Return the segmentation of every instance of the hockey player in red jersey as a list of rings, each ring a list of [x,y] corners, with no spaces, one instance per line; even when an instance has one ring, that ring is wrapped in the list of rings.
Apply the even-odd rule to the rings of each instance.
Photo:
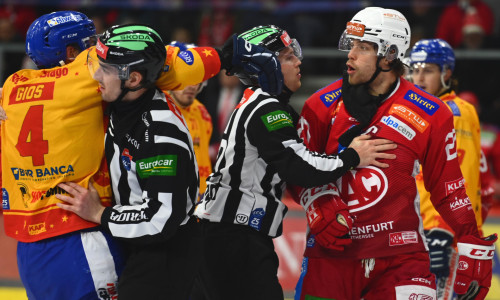
[[[452,113],[441,100],[423,91],[401,77],[405,71],[402,60],[410,42],[410,27],[405,17],[396,10],[372,7],[359,11],[348,24],[339,42],[339,48],[349,52],[343,78],[318,91],[305,102],[298,129],[309,149],[330,154],[341,152],[350,141],[361,133],[392,140],[398,144],[397,149],[389,152],[397,155],[398,159],[385,169],[373,167],[356,168],[341,177],[335,184],[314,188],[296,190],[297,199],[306,211],[309,229],[302,274],[296,289],[296,299],[436,299],[435,277],[431,272],[420,212],[415,179],[421,163],[426,189],[430,191],[432,204],[457,235],[460,258],[455,285],[456,294],[484,299],[491,283],[495,235],[482,239],[479,235],[474,214],[464,187],[457,157]]]

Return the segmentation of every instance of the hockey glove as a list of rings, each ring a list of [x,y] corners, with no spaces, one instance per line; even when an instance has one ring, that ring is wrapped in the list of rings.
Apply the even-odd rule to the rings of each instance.
[[[448,277],[450,273],[450,257],[452,250],[453,240],[453,236],[450,232],[440,228],[434,228],[428,231],[426,229],[425,233],[427,245],[429,249],[430,263],[430,269],[433,274],[435,274],[437,280]]]
[[[238,73],[249,73],[257,76],[260,87],[266,92],[272,95],[278,95],[282,93],[283,77],[279,61],[273,53],[264,47],[252,44],[235,34],[226,41],[222,49],[222,68],[226,69],[228,75],[234,75]]]
[[[347,205],[341,199],[336,189],[328,189],[324,187],[309,189],[302,196],[301,202],[307,206],[306,211],[307,221],[310,229],[310,233],[313,234],[317,242],[323,247],[336,250],[343,250],[345,246],[352,243],[349,233],[352,228],[353,220],[349,213]]]
[[[495,247],[495,243],[498,235],[494,234],[484,238],[480,238],[469,235],[461,238],[458,244],[459,261],[454,285],[454,289],[460,300],[473,299],[480,300],[485,298],[491,285],[492,275],[492,259],[494,255]]]

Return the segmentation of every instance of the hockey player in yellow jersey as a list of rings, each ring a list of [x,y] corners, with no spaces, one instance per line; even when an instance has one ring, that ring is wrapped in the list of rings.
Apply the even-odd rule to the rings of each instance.
[[[174,102],[181,112],[186,122],[193,141],[193,147],[197,160],[200,180],[199,189],[200,197],[204,194],[206,187],[206,179],[212,173],[212,168],[209,153],[210,140],[213,129],[212,120],[210,115],[205,107],[196,97],[203,87],[204,83],[200,83],[200,84],[188,86],[184,90],[170,91],[170,94],[174,101]]]
[[[410,54],[411,79],[413,83],[429,93],[439,97],[446,104],[453,114],[454,125],[455,129],[457,154],[464,180],[456,182],[449,182],[447,188],[450,192],[459,187],[465,186],[469,199],[457,199],[457,206],[461,205],[460,201],[469,201],[472,205],[480,232],[482,224],[481,212],[480,149],[480,125],[477,113],[474,107],[466,101],[457,97],[454,91],[455,83],[452,78],[452,74],[455,64],[455,57],[452,49],[446,41],[439,39],[417,41]],[[417,187],[420,197],[421,213],[431,260],[431,271],[436,275],[438,299],[450,299],[453,295],[453,285],[455,272],[458,256],[454,248],[454,233],[434,208],[430,199],[430,194],[425,188],[421,171],[416,177]]]
[[[103,113],[99,85],[89,74],[86,57],[96,57],[95,47],[88,48],[95,29],[93,23],[83,14],[71,11],[61,11],[42,16],[34,21],[27,33],[26,51],[41,70],[21,70],[10,76],[3,85],[1,103],[8,117],[1,127],[2,167],[2,204],[6,234],[19,241],[18,248],[18,264],[21,277],[29,298],[38,299],[71,299],[85,297],[89,299],[116,299],[116,281],[123,264],[118,248],[109,236],[101,231],[97,224],[83,220],[76,215],[57,207],[55,195],[66,193],[56,186],[59,182],[73,181],[85,187],[92,185],[96,188],[104,205],[110,202],[109,176],[103,162],[104,152]],[[156,83],[163,90],[181,89],[188,85],[203,81],[218,73],[224,61],[227,68],[245,68],[242,62],[243,55],[249,54],[252,68],[267,85],[270,91],[281,90],[281,73],[268,67],[263,58],[251,58],[259,49],[253,49],[253,53],[245,53],[245,49],[236,43],[224,55],[218,50],[207,46],[181,52],[179,48],[166,46],[167,55],[161,76]],[[64,268],[77,260],[79,264]]]

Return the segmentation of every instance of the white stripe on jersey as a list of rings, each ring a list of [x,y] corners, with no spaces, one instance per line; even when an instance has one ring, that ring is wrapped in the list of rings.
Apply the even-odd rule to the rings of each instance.
[[[108,243],[101,231],[94,231],[92,232],[83,232],[80,234],[83,248],[89,266],[90,272],[95,288],[97,294],[99,294],[98,290],[102,288],[103,289],[113,288],[112,286],[108,286],[108,284],[114,284],[114,288],[116,289],[116,285],[118,281],[118,276],[116,272],[114,260],[109,248]]]
[[[282,142],[285,148],[292,148],[299,158],[301,158],[310,165],[314,167],[319,170],[326,171],[330,170],[334,170],[343,166],[343,162],[340,158],[334,159],[328,157],[320,158],[324,155],[319,155],[316,153],[309,151],[303,143],[299,143],[295,140],[290,140]]]
[[[145,220],[132,226],[128,223],[124,224],[121,224],[109,222],[108,224],[113,236],[118,237],[129,238],[133,238],[142,237],[142,236],[159,234],[172,213],[172,193],[158,193],[158,199],[162,204],[157,212],[153,216],[150,220]]]
[[[120,166],[121,162],[121,154],[120,154],[118,145],[113,143],[113,147],[114,151],[113,156],[110,162],[109,163],[109,173],[111,180],[111,182],[115,182],[115,184],[111,184],[114,199],[117,205],[122,205],[123,203],[121,202],[120,195],[118,188],[118,184],[121,174]]]
[[[192,158],[192,154],[188,145],[184,142],[180,140],[174,138],[163,136],[155,135],[154,138],[154,142],[157,143],[168,143],[177,145],[187,150],[190,156],[190,158]]]

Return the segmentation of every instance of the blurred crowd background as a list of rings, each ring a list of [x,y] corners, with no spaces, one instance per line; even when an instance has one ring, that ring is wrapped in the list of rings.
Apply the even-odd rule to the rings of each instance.
[[[24,54],[25,33],[32,21],[43,14],[58,10],[76,10],[84,13],[93,20],[99,33],[111,25],[136,22],[149,24],[157,29],[167,43],[173,40],[205,46],[221,46],[232,33],[241,32],[260,24],[275,24],[287,30],[292,37],[297,38],[303,48],[305,57],[302,66],[303,89],[294,97],[293,104],[299,112],[304,100],[315,90],[339,78],[345,65],[346,54],[337,50],[338,41],[347,21],[360,9],[367,6],[380,6],[399,10],[407,17],[412,29],[412,44],[423,38],[443,38],[456,49],[457,62],[455,72],[459,85],[458,92],[471,101],[475,101],[482,122],[500,126],[500,94],[496,88],[500,81],[500,0],[372,0],[333,0],[327,1],[307,0],[89,0],[0,0],[0,83],[19,68],[35,68]],[[232,105],[240,99],[241,87],[237,79],[221,75],[217,78],[211,79],[206,89],[197,97],[204,103],[214,119],[215,140],[232,110]]]

